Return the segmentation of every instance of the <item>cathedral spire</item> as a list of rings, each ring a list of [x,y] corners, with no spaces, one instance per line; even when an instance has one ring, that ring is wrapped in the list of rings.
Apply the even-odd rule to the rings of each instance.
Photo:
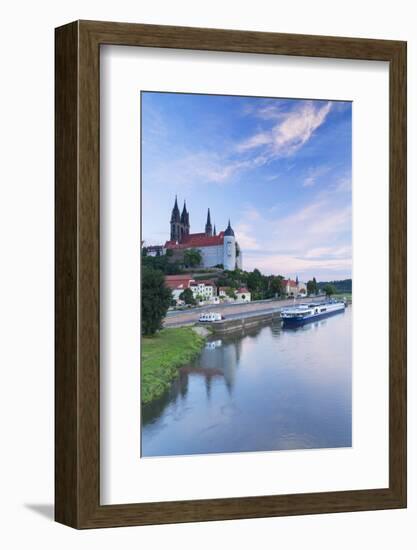
[[[175,201],[173,209],[172,208],[171,222],[180,222],[180,214],[178,206],[177,195],[175,197]]]
[[[212,229],[210,213],[210,208],[208,208],[207,219],[206,225],[205,228],[205,232],[207,236],[212,236]]]
[[[187,211],[186,206],[186,202],[184,199],[184,204],[183,209],[181,215],[181,223],[186,223]]]
[[[180,241],[183,233],[182,228],[180,212],[178,206],[177,196],[176,195],[174,206],[172,210],[171,218],[170,223],[170,241]]]
[[[216,230],[216,226],[214,223],[213,232],[213,236],[216,236],[217,234]]]
[[[182,212],[181,216],[182,232],[182,236],[190,234],[189,233],[190,226],[189,219],[189,214],[186,207],[186,202],[184,199],[184,203]]]

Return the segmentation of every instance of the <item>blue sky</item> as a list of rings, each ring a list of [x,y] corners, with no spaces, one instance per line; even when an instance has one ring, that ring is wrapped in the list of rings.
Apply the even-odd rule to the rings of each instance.
[[[191,232],[203,232],[208,206],[218,231],[225,229],[229,218],[243,252],[243,268],[247,270],[259,269],[266,274],[278,274],[307,280],[315,276],[319,281],[351,277],[351,102],[344,102],[146,92],[141,93],[142,135],[142,238],[148,244],[163,244],[169,237],[169,220],[176,194],[181,208],[185,198],[190,215]]]

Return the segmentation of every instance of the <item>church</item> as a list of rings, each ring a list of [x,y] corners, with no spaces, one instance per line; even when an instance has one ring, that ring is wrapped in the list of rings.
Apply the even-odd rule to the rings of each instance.
[[[202,256],[202,262],[200,267],[206,268],[223,265],[225,270],[229,270],[242,269],[242,252],[239,246],[234,232],[229,221],[227,228],[217,234],[215,225],[212,227],[210,209],[208,209],[205,231],[200,233],[190,233],[190,220],[185,201],[181,214],[178,205],[176,196],[170,219],[170,240],[165,243],[164,247],[164,254],[167,250],[171,250],[175,256],[183,255],[184,251],[188,249],[198,249]]]

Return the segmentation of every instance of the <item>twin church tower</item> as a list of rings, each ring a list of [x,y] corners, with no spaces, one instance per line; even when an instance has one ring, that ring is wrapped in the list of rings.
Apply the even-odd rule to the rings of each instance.
[[[171,230],[170,235],[171,235],[170,240],[179,242],[183,240],[184,237],[190,234],[190,228],[189,213],[187,210],[185,200],[181,215],[178,206],[177,197],[176,197],[174,206],[172,211],[170,223]],[[205,234],[207,237],[216,236],[216,227],[212,228],[210,212],[208,208],[207,219],[205,229]]]
[[[200,250],[202,257],[202,267],[211,267],[223,265],[225,270],[233,270],[237,268],[242,269],[242,254],[229,220],[226,230],[217,234],[216,229],[216,225],[212,226],[210,212],[208,208],[205,231],[201,233],[190,233],[190,226],[189,213],[187,210],[185,200],[181,214],[178,205],[177,197],[176,197],[170,220],[170,240],[165,243],[165,250],[183,250],[195,248]]]

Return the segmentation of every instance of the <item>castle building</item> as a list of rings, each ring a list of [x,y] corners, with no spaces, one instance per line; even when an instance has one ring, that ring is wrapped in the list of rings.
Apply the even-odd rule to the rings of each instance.
[[[227,228],[223,231],[217,234],[216,230],[216,226],[212,227],[210,209],[208,209],[204,233],[190,233],[190,220],[185,201],[181,214],[178,205],[177,197],[176,197],[170,220],[170,240],[165,243],[164,247],[165,251],[170,250],[177,254],[183,253],[188,249],[195,249],[199,250],[202,256],[202,262],[200,267],[213,267],[217,265],[223,265],[225,270],[233,270],[237,268],[242,269],[242,252],[239,246],[234,232],[229,221]]]

